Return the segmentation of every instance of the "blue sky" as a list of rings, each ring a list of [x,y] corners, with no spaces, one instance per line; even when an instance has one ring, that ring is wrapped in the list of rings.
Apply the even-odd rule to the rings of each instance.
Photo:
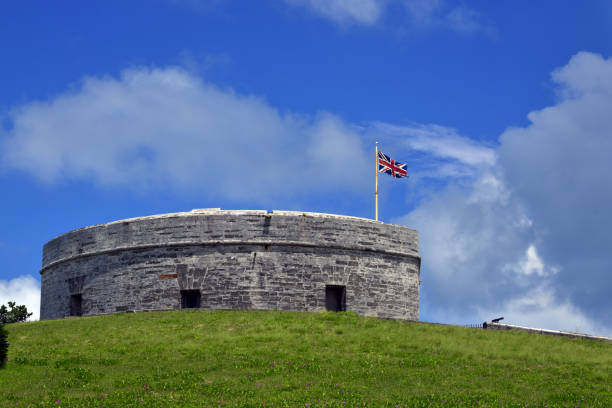
[[[234,0],[4,2],[0,7],[0,186],[2,193],[0,224],[0,303],[13,299],[38,309],[41,246],[55,236],[75,228],[137,216],[204,208],[301,210],[373,217],[373,160],[375,140],[394,159],[407,162],[410,179],[395,180],[381,176],[381,219],[419,229],[422,257],[421,320],[451,323],[473,323],[504,315],[509,323],[612,335],[611,209],[612,95],[612,4],[604,1],[299,0],[238,1]]]

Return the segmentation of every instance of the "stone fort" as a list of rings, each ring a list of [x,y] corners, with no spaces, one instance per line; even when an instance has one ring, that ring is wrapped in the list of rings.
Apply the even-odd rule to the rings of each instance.
[[[240,211],[213,209],[201,209],[193,211],[134,218],[81,228],[56,237],[44,245],[41,275],[41,320],[122,312],[185,309],[284,310],[300,311],[351,310],[360,315],[409,320],[419,320],[420,258],[418,252],[418,232],[406,227],[360,218],[327,214],[283,211]]]

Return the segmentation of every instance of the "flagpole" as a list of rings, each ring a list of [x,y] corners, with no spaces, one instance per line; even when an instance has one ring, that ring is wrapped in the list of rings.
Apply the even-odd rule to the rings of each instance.
[[[376,141],[375,162],[375,220],[378,221],[378,142]]]

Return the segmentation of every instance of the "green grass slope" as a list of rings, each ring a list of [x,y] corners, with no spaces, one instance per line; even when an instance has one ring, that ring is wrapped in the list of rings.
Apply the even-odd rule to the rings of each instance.
[[[470,406],[612,407],[612,343],[550,337],[518,332],[504,332],[364,318],[351,313],[242,312],[238,311],[172,311],[166,312],[123,314],[7,325],[10,345],[7,366],[0,371],[0,406],[115,407],[262,407],[429,407]]]

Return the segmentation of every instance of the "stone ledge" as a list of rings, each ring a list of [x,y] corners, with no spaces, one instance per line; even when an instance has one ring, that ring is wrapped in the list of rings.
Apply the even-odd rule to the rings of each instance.
[[[382,225],[392,225],[396,227],[412,231],[417,231],[406,226],[386,223],[366,218],[342,215],[324,213],[293,211],[275,210],[271,211],[263,210],[223,210],[219,208],[207,208],[203,209],[193,209],[188,212],[181,212],[160,214],[123,219],[104,223],[91,225],[75,229],[56,236],[48,241],[49,242],[66,235],[77,232],[116,224],[127,223],[144,220],[185,217],[196,215],[245,215],[284,216],[295,217],[302,216],[316,218],[327,218],[338,219],[357,220],[370,223]]]
[[[124,251],[150,249],[170,247],[209,246],[265,246],[319,248],[337,250],[343,250],[357,252],[368,252],[414,259],[417,261],[417,267],[420,271],[420,266],[421,260],[420,256],[392,251],[389,251],[364,247],[356,247],[332,245],[321,245],[308,242],[286,241],[260,240],[247,241],[227,240],[220,240],[216,241],[178,242],[173,242],[154,244],[126,246],[111,248],[104,250],[85,253],[80,254],[58,260],[42,267],[39,273],[42,275],[46,270],[61,264],[78,259]]]

